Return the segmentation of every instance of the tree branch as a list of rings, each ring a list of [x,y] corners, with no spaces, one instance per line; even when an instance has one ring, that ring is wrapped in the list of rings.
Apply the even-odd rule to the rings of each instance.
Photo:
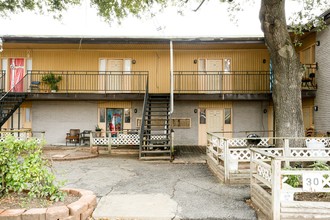
[[[195,10],[192,11],[197,12],[202,5],[204,4],[205,0],[202,0],[202,1],[199,5]]]

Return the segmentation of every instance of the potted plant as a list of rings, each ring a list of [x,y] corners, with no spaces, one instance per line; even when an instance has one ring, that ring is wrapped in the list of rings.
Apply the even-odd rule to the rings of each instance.
[[[62,76],[54,76],[56,75],[52,73],[48,73],[50,74],[45,75],[42,77],[42,81],[46,84],[50,86],[49,87],[51,91],[52,92],[56,92],[58,90],[58,86],[57,84],[62,80]]]
[[[97,137],[101,137],[101,133],[102,129],[98,126],[100,125],[96,125],[95,130],[95,136]]]

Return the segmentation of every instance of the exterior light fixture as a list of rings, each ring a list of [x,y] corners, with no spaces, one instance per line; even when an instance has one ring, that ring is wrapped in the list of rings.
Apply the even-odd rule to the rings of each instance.
[[[314,111],[318,111],[318,106],[314,106]]]
[[[194,109],[194,113],[197,113],[199,111],[196,109]]]
[[[262,63],[263,61],[264,65],[266,63],[266,59],[263,59]]]
[[[137,113],[137,109],[135,107],[134,112],[135,113]]]
[[[320,46],[320,41],[316,41],[316,46]]]
[[[134,58],[132,61],[132,64],[136,64],[136,60]]]
[[[197,64],[198,60],[196,59],[194,59],[193,62],[195,64]]]

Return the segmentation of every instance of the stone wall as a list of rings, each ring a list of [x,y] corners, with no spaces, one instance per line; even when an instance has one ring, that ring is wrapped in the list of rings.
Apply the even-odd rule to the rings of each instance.
[[[92,191],[80,189],[72,189],[66,188],[62,190],[68,193],[81,196],[78,200],[68,205],[50,207],[48,208],[19,209],[10,209],[4,210],[0,209],[0,219],[13,220],[60,220],[58,219],[65,220],[87,220],[92,214],[97,204],[95,195]]]

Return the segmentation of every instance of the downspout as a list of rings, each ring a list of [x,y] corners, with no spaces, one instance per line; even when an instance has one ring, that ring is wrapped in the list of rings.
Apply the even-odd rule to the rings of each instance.
[[[170,109],[169,116],[170,114],[171,116],[174,111],[174,85],[173,62],[173,43],[171,39],[170,41]]]

